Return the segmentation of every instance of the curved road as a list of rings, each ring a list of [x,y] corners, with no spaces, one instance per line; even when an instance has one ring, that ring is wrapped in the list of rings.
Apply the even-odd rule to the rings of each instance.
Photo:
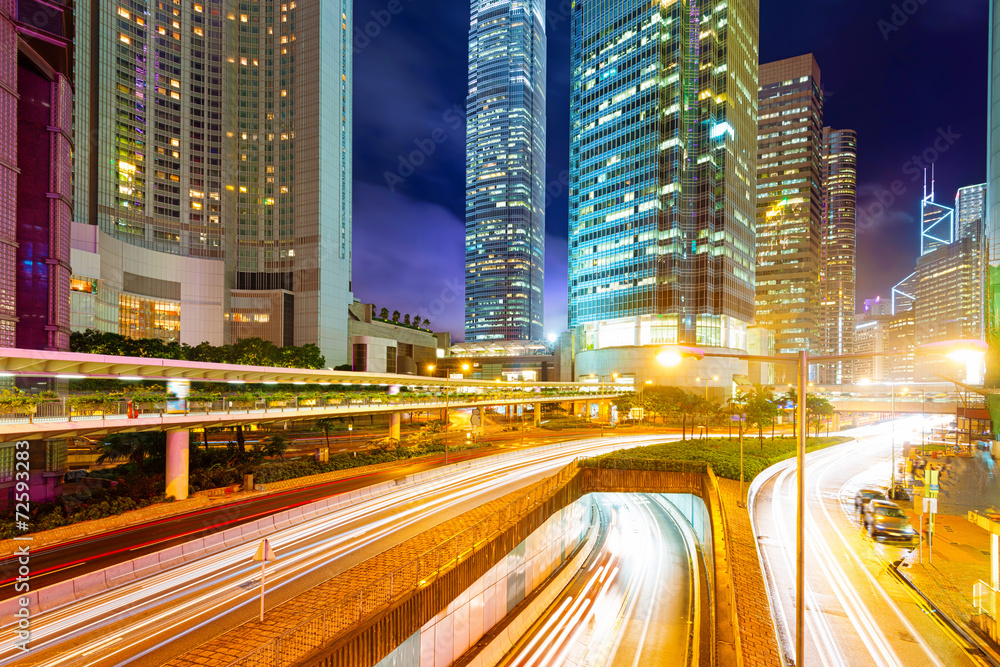
[[[187,563],[168,572],[125,585],[62,608],[32,616],[30,653],[22,654],[14,648],[9,619],[0,619],[3,624],[0,663],[48,666],[160,665],[217,635],[257,617],[259,594],[254,580],[260,568],[250,560],[257,544],[246,544]],[[514,456],[470,470],[458,470],[438,478],[406,486],[275,533],[268,537],[279,559],[268,567],[268,609],[307,589],[436,524],[549,475],[581,455],[588,456],[619,448],[664,441],[664,436],[593,439],[570,443],[557,450],[523,450]]]
[[[891,467],[891,423],[886,423],[845,432],[858,440],[809,454],[806,458],[806,538],[805,659],[808,664],[829,667],[907,667],[913,665],[948,667],[986,664],[971,647],[928,613],[909,588],[892,576],[889,565],[910,549],[906,546],[876,543],[861,531],[853,500],[856,489],[876,483],[887,488]],[[781,641],[789,664],[794,664],[796,480],[794,460],[772,470],[770,476],[755,483],[758,493],[751,497],[753,521]],[[896,441],[900,451],[903,441],[919,441],[920,417],[896,420]]]
[[[691,531],[678,511],[658,494],[595,494],[602,521],[599,542],[579,573],[500,664],[504,667],[545,667],[549,665],[610,665],[632,667],[639,665],[689,665],[696,654],[696,639],[699,635],[697,555]]]
[[[138,525],[32,551],[32,588],[37,589],[146,555],[304,504],[443,466],[443,454],[409,462],[403,461],[397,466],[321,484],[247,499]],[[0,600],[15,597],[14,580],[17,570],[16,558],[4,558],[0,563]],[[495,455],[498,448],[485,448],[450,454],[448,461],[452,463]],[[526,445],[535,446],[567,439],[566,435],[545,435],[533,433],[525,441]]]

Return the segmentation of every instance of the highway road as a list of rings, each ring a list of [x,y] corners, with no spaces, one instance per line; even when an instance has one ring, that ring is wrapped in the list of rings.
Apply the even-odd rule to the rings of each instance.
[[[443,454],[420,459],[409,463],[402,461],[399,466],[358,475],[335,481],[230,503],[38,550],[32,552],[32,587],[40,588],[174,546],[202,536],[222,531],[255,519],[319,500],[435,468],[443,465]],[[14,585],[17,569],[16,558],[0,559],[0,601],[15,596]],[[497,447],[452,452],[448,457],[451,463],[498,454]],[[522,440],[525,446],[535,446],[567,439],[567,435],[541,433],[534,431]],[[519,441],[512,439],[503,441],[507,446],[518,445]]]
[[[31,652],[22,655],[13,645],[9,619],[1,619],[0,663],[51,667],[62,666],[159,665],[215,636],[256,617],[259,599],[254,580],[260,568],[250,560],[257,545],[248,544],[199,559],[173,570],[126,585],[63,608],[32,616]],[[576,441],[556,451],[523,449],[517,456],[472,470],[456,471],[436,479],[398,488],[383,496],[351,506],[272,534],[269,539],[279,559],[268,568],[268,609],[289,598],[442,521],[552,474],[579,456],[589,456],[615,449],[662,441],[672,436],[633,436]]]
[[[700,581],[696,564],[698,557],[692,531],[678,510],[659,494],[594,494],[594,499],[600,510],[602,525],[597,545],[579,573],[501,663],[505,667],[545,667],[551,665],[588,666],[687,665],[696,660],[699,616]]]
[[[875,484],[887,489],[891,467],[892,423],[885,423],[844,432],[858,440],[807,455],[805,476],[806,528],[805,661],[810,665],[829,667],[900,667],[918,665],[949,667],[985,664],[963,640],[929,614],[910,589],[892,575],[888,565],[910,550],[910,546],[875,543],[861,530],[853,499],[856,489]],[[761,550],[772,606],[776,611],[778,633],[789,663],[793,665],[795,640],[795,569],[796,473],[793,459],[763,479],[759,478],[751,490],[752,519]],[[903,441],[920,442],[920,416],[896,420],[897,463]]]

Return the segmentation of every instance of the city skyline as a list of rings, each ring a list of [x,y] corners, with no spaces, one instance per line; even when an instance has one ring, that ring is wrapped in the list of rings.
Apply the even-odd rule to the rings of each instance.
[[[950,66],[963,68],[962,82],[985,76],[985,63],[979,55],[986,48],[985,7],[963,7],[946,11],[928,5],[886,40],[877,25],[884,17],[879,7],[831,6],[796,9],[795,19],[805,13],[806,23],[855,31],[855,48],[847,55],[827,31],[811,34],[790,28],[793,15],[778,6],[761,7],[761,63],[813,52],[824,66],[824,89],[829,100],[826,125],[855,129],[864,148],[859,156],[858,298],[890,294],[890,287],[906,275],[919,251],[918,223],[923,157],[937,157],[939,198],[947,201],[958,188],[986,180],[981,158],[985,144],[985,92],[941,73]],[[467,9],[443,9],[435,19],[435,36],[455,32],[455,39],[426,41],[426,17],[405,10],[369,38],[361,29],[381,7],[377,2],[358,3],[355,36],[357,79],[358,135],[365,133],[370,151],[356,155],[356,254],[373,268],[354,278],[356,297],[427,313],[437,328],[462,332],[461,271],[452,269],[464,261],[464,188],[455,189],[464,182],[464,95],[467,55]],[[548,2],[549,59],[546,290],[546,333],[564,329],[566,249],[569,64],[569,17],[556,2]],[[953,46],[934,56],[936,66],[921,72],[922,81],[933,83],[947,101],[922,99],[922,114],[902,114],[892,120],[870,112],[871,102],[897,101],[901,110],[913,95],[912,75],[891,80],[885,72],[904,61],[919,69],[932,60],[921,44],[932,36]],[[420,155],[420,167],[408,163],[414,143],[440,129],[445,135],[429,155]],[[426,239],[400,222],[416,215],[442,231],[439,240]],[[386,105],[372,85],[383,80],[402,92],[399,105]],[[443,261],[427,264],[415,249],[439,247]],[[407,240],[399,251],[383,247],[387,232]],[[891,242],[901,250],[875,263],[879,248]],[[418,65],[412,57],[415,48],[428,49],[428,62]],[[415,79],[421,71],[426,78],[418,91]],[[880,199],[888,204],[888,214],[880,214]],[[376,122],[381,129],[377,137],[372,135]]]

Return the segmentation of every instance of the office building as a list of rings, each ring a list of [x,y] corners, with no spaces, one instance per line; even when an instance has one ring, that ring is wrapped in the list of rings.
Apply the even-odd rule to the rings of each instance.
[[[427,365],[435,365],[439,349],[443,352],[445,348],[439,348],[439,340],[437,335],[417,325],[386,321],[377,317],[374,305],[355,301],[349,308],[348,328],[352,349],[351,369],[360,372],[375,372],[417,375],[432,375]]]
[[[987,198],[987,184],[978,184],[961,188],[957,191],[955,211],[956,221],[956,233],[958,239],[975,237],[977,231],[981,233],[983,225],[985,205]]]
[[[135,337],[152,337],[196,345],[205,341],[217,345],[256,335],[279,345],[317,344],[331,366],[348,361],[347,328],[351,264],[351,3],[346,0],[243,4],[222,0],[184,5],[122,0],[79,4],[77,30],[83,36],[76,61],[77,106],[74,132],[88,138],[76,151],[72,311],[73,329],[96,328]]]
[[[824,138],[822,120],[823,99],[820,70],[813,56],[806,55],[761,65],[758,100],[759,108],[757,155],[757,236],[756,323],[775,331],[776,352],[785,354],[805,350],[816,353],[824,348],[821,332],[822,307],[820,271],[823,202]],[[850,137],[831,137],[830,150],[838,151],[832,169],[848,169]],[[848,215],[838,180],[836,205],[845,207],[833,212],[839,222]],[[779,382],[790,382],[789,369],[778,368]]]
[[[2,66],[0,93],[0,111],[7,120],[0,129],[0,192],[4,212],[0,220],[0,347],[65,350],[69,342],[70,233],[73,207],[71,164],[74,147],[73,127],[73,93],[71,81],[73,20],[72,4],[63,2],[41,3],[27,0],[17,3],[7,3],[0,10],[0,62]]]
[[[545,209],[546,40],[544,0],[472,0],[469,57],[469,93],[467,103],[465,341],[514,340],[541,340],[543,336],[543,305]]]
[[[915,304],[915,342],[916,346],[949,340],[982,338],[982,283],[981,222],[970,225],[970,235],[947,246],[942,246],[918,258],[916,269],[917,290]],[[980,381],[977,373],[972,378],[965,378],[966,368],[959,369],[949,360],[930,357],[918,359],[916,367],[916,381],[930,381],[953,376],[974,382]]]
[[[888,351],[891,316],[887,315],[868,317],[859,315],[855,325],[855,348],[857,354],[879,354]],[[872,382],[884,382],[887,378],[886,367],[893,362],[884,357],[873,357],[854,361],[852,367],[852,376],[855,382],[861,383]]]
[[[956,237],[954,209],[935,202],[935,180],[932,172],[931,181],[931,190],[927,191],[926,179],[927,175],[925,170],[924,196],[921,202],[921,256],[925,255],[939,248],[949,245],[955,241]]]
[[[654,363],[658,345],[683,344],[746,350],[747,328],[753,320],[755,256],[754,235],[758,5],[755,0],[718,3],[696,0],[661,3],[578,0],[573,8],[571,58],[571,133],[569,244],[569,320],[576,339],[576,376],[627,374],[685,386],[695,386],[695,376],[745,374],[745,363],[713,359],[668,371]]]
[[[856,272],[857,168],[857,134],[852,130],[839,130],[824,126],[822,150],[822,194],[820,268],[821,311],[820,316],[821,354],[842,355],[854,353]],[[852,378],[850,362],[837,362],[819,367],[822,384],[851,384]]]
[[[888,350],[891,356],[891,362],[884,365],[885,379],[894,382],[911,382],[915,380],[916,312],[913,307],[902,307],[891,316],[889,321]]]

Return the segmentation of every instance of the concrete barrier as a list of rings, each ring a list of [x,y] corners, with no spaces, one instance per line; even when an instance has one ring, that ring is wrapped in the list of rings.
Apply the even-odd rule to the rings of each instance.
[[[138,557],[127,564],[120,564],[31,592],[29,597],[41,611],[50,611],[112,588],[145,578],[212,554],[237,546],[262,539],[274,532],[283,521],[280,515],[284,514],[290,525],[295,522],[291,513],[297,509],[300,522],[306,515],[306,507],[315,506],[317,512],[330,512],[374,498],[401,487],[420,483],[443,476],[488,466],[524,455],[523,451],[502,453],[409,475],[401,480],[381,483],[328,498],[275,515],[270,515],[249,523],[157,552]],[[0,602],[0,628],[9,626],[9,621],[19,606],[19,599],[22,595]],[[556,451],[580,444],[569,442],[531,449],[533,453]],[[107,530],[99,528],[91,530],[91,534],[103,534]]]

